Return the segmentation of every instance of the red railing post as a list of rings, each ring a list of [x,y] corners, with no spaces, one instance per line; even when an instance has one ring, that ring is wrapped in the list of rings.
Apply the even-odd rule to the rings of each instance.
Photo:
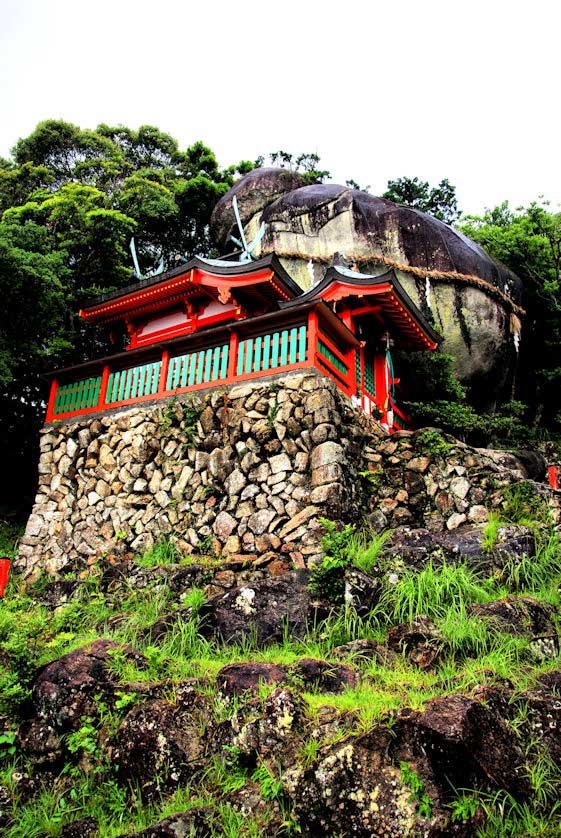
[[[229,352],[228,361],[227,376],[226,380],[230,382],[234,380],[236,376],[238,351],[239,345],[239,337],[237,331],[232,331],[230,335]]]
[[[97,407],[101,409],[105,406],[110,372],[109,366],[105,365],[103,369],[101,380]]]
[[[164,393],[167,388],[167,381],[169,366],[169,353],[167,350],[163,350],[162,359],[160,370],[160,379],[158,385],[158,393]]]
[[[389,391],[386,367],[386,357],[384,352],[377,352],[374,357],[375,402],[382,414],[379,420],[383,423],[387,423],[387,413],[389,405]]]
[[[58,387],[58,382],[56,378],[52,379],[49,398],[46,417],[47,422],[51,421],[54,417],[54,408]]]
[[[556,466],[552,465],[548,467],[548,478],[550,487],[557,490],[559,489],[558,470]]]
[[[318,330],[318,316],[316,310],[310,310],[308,317],[308,358],[314,366],[317,352]]]

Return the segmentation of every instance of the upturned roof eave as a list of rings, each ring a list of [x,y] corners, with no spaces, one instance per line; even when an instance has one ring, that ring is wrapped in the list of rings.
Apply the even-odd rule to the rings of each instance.
[[[284,268],[274,253],[251,262],[225,263],[220,264],[220,260],[207,260],[202,257],[196,256],[170,270],[156,276],[141,279],[120,289],[102,294],[85,301],[82,306],[83,312],[97,308],[105,303],[119,299],[153,287],[187,273],[193,269],[198,269],[217,276],[234,277],[257,272],[266,268],[270,268],[278,279],[282,282],[286,290],[294,296],[300,295],[302,289],[290,276]]]

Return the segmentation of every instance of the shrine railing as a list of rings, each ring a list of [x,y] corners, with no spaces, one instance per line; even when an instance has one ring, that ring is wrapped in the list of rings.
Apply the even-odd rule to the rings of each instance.
[[[385,353],[366,356],[359,343],[328,310],[311,308],[297,317],[281,312],[170,340],[64,370],[53,376],[46,419],[50,421],[116,408],[215,386],[228,385],[276,373],[314,367],[333,380],[341,390],[368,414],[377,416],[391,430],[408,426],[408,419],[389,398]]]
[[[206,335],[189,336],[141,350],[136,350],[62,371],[53,377],[46,421],[118,407],[208,387],[229,384],[277,372],[315,366],[334,379],[340,388],[350,395],[356,387],[354,350],[321,331],[316,312],[310,311],[304,322],[298,322],[282,327],[273,322],[268,327],[248,332],[249,321],[229,328],[209,331],[206,345],[200,345]],[[212,332],[220,332],[212,342]]]

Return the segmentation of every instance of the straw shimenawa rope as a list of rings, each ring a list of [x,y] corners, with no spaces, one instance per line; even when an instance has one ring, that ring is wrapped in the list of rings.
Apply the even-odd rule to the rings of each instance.
[[[514,302],[508,295],[488,281],[477,276],[450,271],[429,270],[404,264],[381,255],[373,255],[371,256],[363,256],[351,257],[352,261],[357,265],[374,262],[379,263],[396,270],[422,278],[427,278],[437,280],[446,280],[463,284],[473,285],[502,301],[509,310],[522,317],[526,314],[525,310]],[[307,261],[311,260],[326,264],[330,262],[331,257],[323,256],[316,256],[288,251],[284,252],[275,248],[275,254],[282,258],[297,258]]]

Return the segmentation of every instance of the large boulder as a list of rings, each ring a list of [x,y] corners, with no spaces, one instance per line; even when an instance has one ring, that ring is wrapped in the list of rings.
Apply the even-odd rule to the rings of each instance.
[[[266,233],[255,251],[257,256],[276,252],[292,277],[305,289],[318,281],[335,254],[341,253],[356,270],[376,274],[392,266],[405,290],[421,310],[431,315],[445,339],[443,347],[455,357],[456,370],[461,379],[474,384],[492,383],[494,388],[481,394],[490,400],[507,380],[515,362],[520,330],[521,281],[506,267],[492,258],[478,245],[451,227],[419,210],[401,206],[359,190],[336,184],[300,185],[295,174],[282,169],[256,169],[244,177],[217,203],[211,223],[216,240],[224,253],[232,250],[230,235],[235,227],[231,198],[236,194],[247,238],[253,238],[263,221]]]

